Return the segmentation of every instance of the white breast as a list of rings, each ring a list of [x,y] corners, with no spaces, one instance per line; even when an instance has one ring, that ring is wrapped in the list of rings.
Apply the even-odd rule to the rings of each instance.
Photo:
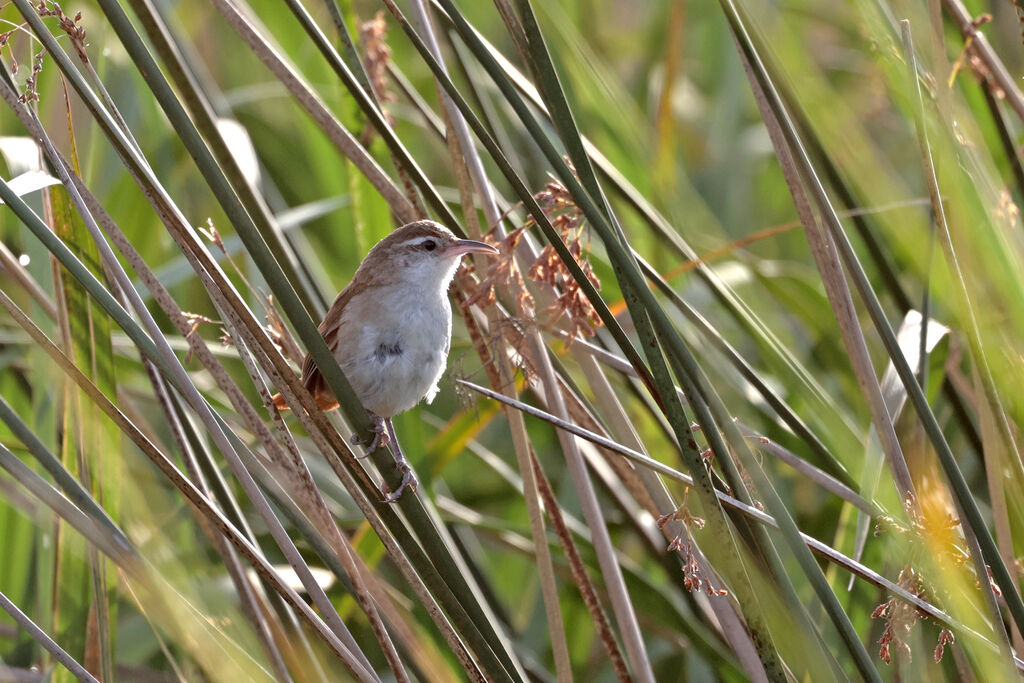
[[[451,310],[446,294],[415,287],[397,284],[384,288],[375,288],[362,292],[349,301],[342,316],[336,351],[338,361],[364,406],[381,417],[390,417],[413,407],[425,396],[430,403],[438,389],[438,383],[445,369],[451,334]]]

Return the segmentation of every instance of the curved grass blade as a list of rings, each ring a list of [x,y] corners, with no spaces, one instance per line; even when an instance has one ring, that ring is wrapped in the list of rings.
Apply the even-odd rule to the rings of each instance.
[[[1024,605],[1016,583],[1003,563],[994,540],[986,525],[977,504],[932,410],[919,385],[915,374],[900,351],[898,343],[864,271],[818,178],[811,167],[808,155],[796,133],[786,111],[773,88],[765,87],[764,92],[785,136],[786,141],[802,171],[830,234],[883,342],[930,441],[935,449],[954,495],[977,538],[985,560],[989,565],[996,581],[1001,587],[1006,586],[1004,597],[1012,617],[1019,629],[1024,623]],[[757,54],[753,52],[748,39],[740,42],[760,82],[770,83]],[[743,32],[742,24],[731,3],[723,3],[730,21],[739,34]]]
[[[542,420],[621,455],[641,466],[668,478],[692,486],[694,482],[692,477],[610,439],[558,418],[544,411],[465,380],[460,380],[461,384],[487,397]],[[842,554],[828,545],[801,532],[800,536],[809,549],[871,584],[886,589],[949,626],[974,638],[993,651],[999,650],[992,641],[958,623],[944,611],[903,588],[857,561]],[[778,523],[774,517],[723,492],[715,491],[722,503],[762,523],[777,527]],[[1024,671],[1024,662],[1018,659],[1016,665]]]
[[[0,607],[6,612],[39,643],[63,666],[82,683],[100,683],[88,671],[63,649],[2,593],[0,593]]]
[[[285,312],[324,371],[330,385],[342,402],[349,420],[363,433],[370,427],[369,419],[352,392],[312,321],[227,184],[192,125],[163,80],[155,77],[159,73],[120,8],[104,3],[115,24],[140,62],[151,66],[143,70],[154,75],[149,82],[165,105],[168,116],[181,130],[183,138],[207,174],[211,185]],[[505,648],[496,636],[494,626],[475,608],[477,604],[465,584],[466,578],[423,510],[421,501],[411,495],[399,502],[423,541],[423,548],[442,569],[453,590],[466,591],[463,599],[451,603],[449,589],[434,584],[433,589],[445,597],[446,605],[457,616],[476,611],[475,617],[483,633],[491,634],[496,652],[505,653]],[[66,56],[28,6],[22,2],[19,9],[62,69],[120,151],[129,167],[151,187],[160,187],[147,165],[136,156],[130,145],[124,143],[123,136],[69,65]],[[394,460],[385,449],[378,449],[374,456],[379,468],[396,481],[400,475]],[[389,508],[377,507],[388,526],[394,530],[401,523]],[[433,568],[422,569],[433,582],[440,578]],[[311,584],[313,594],[322,594],[319,587]],[[491,652],[489,648],[476,648],[485,655]],[[219,435],[220,429],[211,426],[211,433]],[[224,443],[221,447],[231,452],[230,444]],[[280,542],[290,545],[285,535]],[[464,619],[460,624],[464,629],[468,624]],[[468,633],[475,631],[475,624]],[[506,663],[512,660],[506,655]]]
[[[75,462],[65,450],[63,461],[117,523],[120,517],[122,472],[121,444],[119,432],[108,423],[98,420],[94,405],[83,401],[80,393],[69,386],[67,406],[72,425],[64,431],[66,449],[68,438],[74,439]],[[89,667],[99,671],[105,680],[113,679],[114,643],[117,619],[117,605],[108,586],[116,586],[117,576],[93,548],[87,552],[92,598],[83,605],[87,613],[69,612],[60,601],[56,606],[56,632],[80,635],[85,648],[83,659]],[[63,293],[58,298],[64,308],[59,319],[62,326],[66,325],[65,342],[79,366],[90,375],[100,389],[109,395],[117,395],[110,321],[71,280],[68,273],[60,272],[57,277]],[[62,186],[47,188],[45,194],[47,214],[56,233],[97,276],[101,274],[99,253],[84,223],[74,209],[70,196]],[[66,589],[82,560],[76,549],[62,547],[58,551],[57,584],[62,587],[57,600],[75,593]],[[78,165],[75,131],[69,106],[65,111],[74,165]],[[83,631],[80,625],[94,619],[97,624],[94,632]],[[72,597],[70,606],[74,609],[76,599]]]
[[[696,263],[697,274],[719,302],[761,347],[769,352],[769,358],[778,357],[785,369],[795,377],[819,406],[827,410],[834,410],[834,405],[824,389],[812,375],[793,355],[761,319],[698,255],[669,222],[613,164],[590,140],[581,135],[584,148],[603,179],[611,183],[612,187],[637,213],[644,222],[659,235],[673,251],[688,261]],[[476,36],[522,95],[543,115],[550,119],[550,115],[535,87],[477,31]],[[835,422],[840,428],[849,427],[843,419]],[[440,0],[433,0],[436,5],[440,5]]]
[[[228,181],[290,282],[294,283],[302,303],[311,311],[320,312],[324,306],[323,297],[303,274],[294,251],[284,236],[282,229],[255,190],[256,183],[246,177],[247,173],[232,149],[224,127],[219,122],[211,104],[189,69],[166,26],[150,1],[144,0],[134,5],[134,11],[173,80],[199,131],[203,136]]]
[[[591,224],[598,228],[629,302],[630,295],[635,297],[635,303],[644,307],[634,314],[634,322],[643,335],[644,326],[637,323],[643,316],[650,315],[658,336],[658,343],[665,344],[670,361],[684,364],[687,369],[676,368],[678,377],[684,386],[690,385],[687,394],[698,413],[698,419],[709,439],[719,439],[714,450],[722,462],[730,457],[719,437],[710,413],[701,410],[701,404],[696,401],[700,391],[709,391],[707,385],[693,384],[698,375],[690,373],[695,362],[662,310],[649,292],[630,253],[623,248],[621,230],[610,226],[601,211],[558,154],[488,52],[462,17],[448,0],[439,0],[452,18],[459,33],[469,44],[525,124]],[[776,496],[768,498],[782,518],[784,535],[841,634],[845,644],[865,676],[877,676],[845,613],[838,604],[819,569],[802,544],[795,537],[796,529]],[[667,379],[667,369],[655,353],[650,359],[655,365],[654,377],[658,383],[666,385],[662,394],[672,412],[670,421],[677,431],[688,430],[688,424]],[[712,392],[719,418],[731,423],[724,425],[735,447],[745,451],[745,444]],[[696,449],[683,449],[693,476],[707,476]],[[720,510],[713,496],[710,480],[704,480],[698,490],[701,497],[710,499],[706,505],[709,510]],[[795,601],[795,592],[783,573],[775,577],[782,582],[789,602]],[[762,652],[766,662],[772,662],[772,655],[767,649]],[[689,443],[680,431],[678,438],[682,444]],[[782,676],[781,669],[774,664],[775,676]],[[753,606],[753,595],[744,604]],[[770,544],[764,551],[771,553]]]
[[[563,254],[565,246],[532,195],[524,186],[492,139],[469,110],[465,102],[393,2],[386,0],[390,11],[396,16],[439,82],[457,104],[478,137],[484,144],[549,240],[600,313],[601,309],[587,288],[590,284],[585,276],[580,277],[575,259],[569,254]],[[535,136],[549,161],[560,171],[559,175],[593,225],[604,226],[602,233],[610,253],[615,253],[618,238],[610,237],[603,216],[596,209],[530,114],[508,85],[487,53],[477,46],[476,53],[516,109],[519,116]],[[667,369],[660,354],[654,353],[649,357],[656,365],[652,381],[647,385],[670,413],[670,422],[678,429],[688,430],[688,423],[668,380]],[[712,488],[695,444],[690,448],[683,449],[693,473],[705,473],[699,489],[701,497],[710,497],[709,512],[716,509],[719,513],[711,517],[715,524],[722,524],[719,530],[724,538],[730,535],[724,519],[719,520],[721,510],[712,495]],[[755,641],[762,645],[761,656],[774,677],[781,680],[783,676],[782,668],[770,646],[770,638],[762,637]],[[746,578],[738,576],[736,590],[742,590],[741,599],[747,609],[756,610],[756,599],[752,590],[745,590]],[[472,44],[473,32],[463,25],[459,33]],[[627,355],[633,349],[628,340],[622,347]],[[737,557],[736,562],[728,564],[738,571],[741,566]],[[680,435],[680,444],[694,443]],[[661,311],[656,306],[650,311],[656,315]],[[644,367],[643,362],[637,361],[639,369]],[[633,286],[632,291],[637,292],[640,288]],[[649,295],[644,284],[640,287]],[[754,629],[764,629],[761,624]]]

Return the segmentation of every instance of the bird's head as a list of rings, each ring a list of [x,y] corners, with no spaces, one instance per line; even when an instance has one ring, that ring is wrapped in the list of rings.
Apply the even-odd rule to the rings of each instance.
[[[497,254],[498,250],[492,246],[478,241],[460,239],[443,225],[433,221],[420,220],[398,228],[373,247],[362,264],[360,270],[372,268],[376,282],[392,282],[402,279],[408,279],[424,287],[436,286],[446,289],[464,255],[470,253]]]

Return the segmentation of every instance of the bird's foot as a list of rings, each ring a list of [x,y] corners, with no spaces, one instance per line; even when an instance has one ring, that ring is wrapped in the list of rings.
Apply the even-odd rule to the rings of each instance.
[[[351,435],[350,442],[354,445],[360,445],[365,446],[366,450],[364,454],[360,456],[355,456],[358,460],[366,457],[373,453],[379,447],[387,447],[390,442],[390,438],[385,426],[384,419],[376,415],[372,415],[373,423],[370,429],[372,436],[369,440],[357,434]]]
[[[401,462],[399,464],[403,472],[402,481],[398,488],[385,499],[385,503],[396,503],[406,488],[410,488],[415,493],[418,489],[418,481],[407,463]]]

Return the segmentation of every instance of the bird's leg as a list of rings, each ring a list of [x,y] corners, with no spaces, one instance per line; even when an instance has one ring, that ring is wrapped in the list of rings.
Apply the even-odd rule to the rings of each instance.
[[[357,434],[353,434],[350,440],[352,444],[365,446],[367,451],[361,456],[355,456],[359,459],[364,458],[374,452],[377,448],[382,446],[386,447],[389,443],[390,439],[385,427],[385,419],[373,413],[370,413],[373,424],[369,430],[373,435],[369,442]]]
[[[410,486],[413,492],[417,491],[418,486],[418,482],[409,465],[401,449],[391,418],[385,418],[384,422],[387,428],[387,432],[393,445],[392,449],[396,461],[403,473],[402,481],[398,488],[385,501],[391,503],[395,502],[399,499],[406,488]]]

